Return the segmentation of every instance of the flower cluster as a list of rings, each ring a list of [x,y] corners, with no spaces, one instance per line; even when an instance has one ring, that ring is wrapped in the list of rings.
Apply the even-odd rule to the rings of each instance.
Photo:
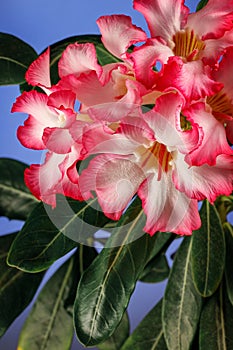
[[[98,62],[95,46],[90,43],[83,44],[75,43],[66,47],[59,61],[59,80],[55,86],[50,83],[50,54],[49,49],[31,64],[26,74],[27,83],[42,89],[23,93],[14,103],[12,111],[28,113],[29,117],[18,130],[18,138],[25,147],[47,151],[44,164],[32,164],[25,172],[26,184],[37,198],[56,207],[56,194],[60,193],[78,200],[87,200],[96,194],[103,211],[108,218],[118,220],[129,203],[136,194],[140,197],[147,220],[144,230],[152,235],[157,231],[169,231],[187,236],[200,227],[198,201],[208,199],[212,204],[220,194],[229,195],[233,187],[233,151],[230,145],[233,141],[233,0],[209,0],[206,6],[196,13],[190,13],[183,0],[134,0],[134,8],[143,14],[148,25],[150,37],[140,28],[132,24],[131,18],[124,15],[101,16],[97,21],[105,48],[117,59],[111,63],[101,66]],[[80,103],[79,112],[75,111],[76,100]]]

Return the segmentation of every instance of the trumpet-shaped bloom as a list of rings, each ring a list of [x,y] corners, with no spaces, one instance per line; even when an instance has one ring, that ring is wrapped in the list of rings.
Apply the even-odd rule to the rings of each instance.
[[[157,74],[154,69],[158,61],[163,65],[160,74],[162,76],[164,65],[168,63],[170,57],[176,56],[181,58],[180,65],[183,71],[181,81],[179,74],[175,82],[174,87],[182,86],[183,81],[187,75],[186,89],[189,95],[185,94],[186,98],[197,100],[201,98],[212,94],[213,90],[218,87],[210,73],[209,68],[205,66],[209,64],[214,66],[218,64],[218,60],[228,46],[232,46],[233,41],[233,1],[222,1],[209,0],[206,6],[196,13],[190,13],[183,0],[176,1],[170,0],[163,1],[161,0],[134,0],[134,8],[143,14],[147,22],[151,36],[143,45],[134,49],[132,53],[128,54],[128,58],[131,59],[136,74],[136,78],[148,87],[153,86]],[[185,91],[183,86],[181,92]],[[179,80],[178,86],[177,79]]]
[[[40,165],[38,164],[32,164],[25,172],[25,182],[33,194],[39,199],[55,207],[56,203],[56,193],[60,193],[81,200],[82,198],[79,190],[77,173],[71,172],[72,176],[68,177],[68,169],[73,168],[78,160],[82,158],[82,145],[81,140],[83,127],[91,120],[88,116],[79,114],[74,111],[75,99],[75,94],[69,90],[62,90],[57,86],[51,86],[49,72],[49,49],[43,54],[29,67],[26,75],[27,81],[33,85],[41,87],[46,93],[41,93],[37,91],[24,92],[21,96],[18,97],[12,108],[12,112],[23,112],[29,115],[24,124],[18,128],[17,133],[18,138],[24,146],[32,149],[43,150],[47,150],[44,163]]]
[[[196,148],[199,136],[198,129],[194,122],[191,129],[185,131],[177,127],[177,121],[180,116],[182,98],[177,94],[171,93],[158,98],[156,106],[149,112],[136,116],[125,118],[122,122],[119,129],[114,133],[109,132],[102,144],[99,144],[99,138],[95,139],[95,133],[85,133],[83,141],[89,154],[102,153],[91,160],[88,167],[82,171],[80,178],[80,188],[84,198],[90,198],[94,189],[105,214],[112,219],[118,219],[136,192],[142,200],[142,204],[147,217],[145,231],[152,234],[159,230],[164,231],[168,230],[180,234],[189,234],[200,226],[200,220],[196,201],[207,198],[210,202],[214,201],[219,194],[231,194],[233,182],[233,158],[228,155],[219,155],[215,165],[190,166],[186,159]],[[104,129],[98,132],[103,133]]]

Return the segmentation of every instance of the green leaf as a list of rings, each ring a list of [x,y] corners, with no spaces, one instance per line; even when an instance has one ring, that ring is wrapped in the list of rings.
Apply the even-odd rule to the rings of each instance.
[[[100,35],[81,35],[79,36],[72,36],[55,43],[50,46],[50,64],[51,80],[53,84],[57,83],[59,79],[58,70],[58,62],[63,52],[69,44],[76,43],[93,43],[95,46],[98,60],[101,65],[105,65],[109,63],[119,62],[120,60],[114,56],[108,51],[106,49],[102,43]],[[24,83],[21,87],[21,91],[35,89]]]
[[[215,207],[207,201],[204,200],[200,213],[202,224],[201,228],[198,230],[193,232],[192,239],[192,251],[191,253],[192,269],[194,283],[197,290],[202,296],[206,297],[212,295],[218,287],[222,279],[225,263],[225,240],[221,222]]]
[[[6,259],[9,248],[13,241],[17,235],[16,233],[8,235],[2,236],[0,238],[0,311],[0,336],[2,336],[10,325],[16,318],[28,305],[31,301],[43,277],[43,273],[35,274],[33,275],[20,271],[17,269],[9,267],[6,263]]]
[[[122,345],[128,337],[129,335],[129,321],[127,313],[125,313],[120,323],[111,337],[107,339],[104,343],[98,345],[98,349],[103,350],[118,350],[120,349]]]
[[[175,256],[173,265],[165,292],[163,303],[163,327],[165,339],[169,350],[189,350],[195,335],[199,319],[199,317],[202,305],[202,298],[196,290],[193,283],[191,271],[191,256],[192,242],[190,237],[185,237]]]
[[[131,349],[138,350],[168,350],[164,339],[162,326],[161,315],[162,305],[162,301],[160,301],[148,314],[141,322],[131,335],[126,341],[121,349],[122,350],[133,350]]]
[[[24,271],[33,272],[41,271],[49,267],[55,261],[66,254],[78,245],[78,243],[88,243],[88,238],[90,241],[90,246],[93,241],[92,235],[109,220],[101,211],[97,211],[95,206],[97,199],[87,202],[81,202],[66,198],[62,196],[58,196],[57,201],[57,207],[53,209],[49,206],[41,203],[34,209],[11,247],[8,258],[8,265],[15,266]]]
[[[200,10],[205,6],[206,6],[206,5],[208,2],[208,0],[203,0],[199,1],[199,2],[196,8],[196,12]]]
[[[162,281],[168,277],[170,270],[166,257],[164,253],[160,254],[162,255],[157,256],[152,260],[147,265],[142,273],[140,277],[140,281],[148,283],[157,283]]]
[[[0,85],[20,84],[25,81],[25,74],[28,67],[31,63],[33,61],[37,58],[37,54],[33,48],[23,41],[15,36],[5,33],[0,33]]]
[[[69,350],[73,337],[73,322],[72,315],[66,310],[65,306],[66,300],[69,295],[70,289],[77,274],[75,262],[73,256],[62,266],[55,273],[43,288],[38,297],[25,323],[21,332],[18,345],[19,349],[26,350]]]
[[[74,319],[77,335],[80,341],[86,346],[94,346],[104,341],[112,334],[119,323],[127,306],[136,283],[145,266],[152,258],[156,249],[156,234],[152,238],[147,234],[142,234],[146,219],[142,210],[138,211],[132,222],[132,207],[131,205],[119,222],[119,226],[107,242],[106,248],[103,249],[99,255],[84,273],[80,281],[75,302]],[[134,237],[141,237],[130,243]]]
[[[202,312],[200,322],[199,342],[199,346],[200,350],[204,350],[208,349],[215,350],[220,350],[233,349],[233,335],[232,331],[233,327],[233,307],[228,298],[221,285],[219,290],[207,300]]]
[[[0,158],[0,216],[5,216],[11,219],[26,220],[27,217],[32,210],[36,206],[38,202],[35,197],[31,194],[29,190],[26,186],[24,182],[24,171],[27,167],[27,165],[21,162],[11,159],[4,158]]]
[[[233,264],[232,260],[233,252],[233,230],[232,226],[228,223],[227,223],[223,226],[224,228],[226,244],[226,259],[225,270],[226,286],[229,299],[232,305],[233,305]]]

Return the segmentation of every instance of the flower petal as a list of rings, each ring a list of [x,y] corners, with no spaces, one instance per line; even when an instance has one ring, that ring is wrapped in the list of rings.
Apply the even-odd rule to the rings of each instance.
[[[224,0],[220,1],[212,0],[208,0],[207,4],[203,8],[197,12],[193,13],[188,16],[187,26],[195,31],[195,34],[197,34],[203,39],[208,39],[219,38],[227,31],[233,28],[233,0]]]
[[[130,54],[128,54],[128,58],[132,61],[136,76],[138,81],[142,82],[148,88],[153,87],[156,82],[158,78],[158,73],[154,69],[157,62],[160,62],[162,65],[161,71],[163,71],[163,66],[167,62],[169,57],[174,55],[171,49],[160,39],[149,39],[145,44],[140,47],[134,49],[134,51]]]
[[[122,135],[114,134],[112,130],[101,124],[94,124],[91,128],[87,128],[83,136],[83,144],[88,154],[106,153],[121,154],[127,154],[131,153],[136,147],[136,145],[128,140]]]
[[[83,197],[90,197],[90,191],[95,190],[102,209],[106,216],[114,220],[118,220],[134,195],[135,195],[140,184],[144,179],[143,171],[133,162],[123,157],[115,155],[101,155],[94,158],[89,164],[88,168],[83,170],[80,176],[80,187]]]
[[[173,91],[157,98],[155,107],[150,111],[144,114],[144,118],[154,132],[154,135],[157,141],[167,146],[170,151],[178,149],[182,153],[188,153],[197,147],[198,147],[202,140],[202,131],[195,122],[190,119],[191,129],[189,130],[182,130],[181,123],[181,112],[184,101],[183,97],[178,93]]]
[[[88,109],[88,114],[95,120],[99,120],[111,122],[115,122],[121,120],[134,110],[141,102],[140,91],[140,87],[136,82],[129,80],[125,80],[125,84],[126,92],[122,97],[118,99],[115,97],[113,102],[107,102],[98,104],[89,108]],[[109,84],[105,86],[114,91],[114,87]]]
[[[26,113],[31,115],[40,123],[50,127],[57,126],[58,122],[58,120],[57,116],[55,112],[52,112],[51,108],[47,106],[48,98],[48,96],[42,93],[40,93],[36,91],[31,91],[29,92],[25,92],[17,98],[15,103],[14,103],[12,108],[12,112],[19,112]]]
[[[98,64],[97,59],[95,47],[92,43],[88,43],[82,44],[74,43],[76,44],[70,44],[63,52],[58,64],[59,71],[59,75],[61,78],[68,75],[73,74],[78,77],[83,73],[87,73],[91,71],[95,71],[98,77],[102,74],[102,67]]]
[[[74,93],[72,91],[66,90],[59,90],[50,94],[48,100],[47,105],[58,109],[65,108],[65,109],[69,108],[73,110],[74,108],[75,101],[76,97]]]
[[[42,139],[43,134],[45,126],[46,125],[39,123],[36,119],[31,116],[29,116],[25,121],[23,126],[19,126],[17,130],[17,136],[19,140],[23,146],[31,149],[40,150],[45,149],[46,147]]]
[[[46,146],[47,149],[53,152],[60,154],[65,154],[70,152],[71,151],[71,147],[74,142],[74,141],[71,136],[68,129],[60,128],[45,128],[44,130],[43,137],[43,141]]]
[[[138,192],[139,196],[142,200],[142,205],[147,217],[146,225],[143,230],[152,235],[158,231],[164,232],[168,231],[183,235],[191,235],[193,230],[198,229],[201,224],[200,218],[198,212],[197,201],[190,199],[183,193],[177,191],[172,183],[170,174],[163,174],[160,181],[157,180],[157,174],[151,174],[141,186]]]
[[[25,182],[28,187],[35,197],[42,201],[55,207],[56,205],[56,200],[54,188],[61,180],[62,174],[59,168],[59,164],[64,160],[64,155],[58,155],[54,153],[47,153],[45,162],[41,165],[37,164],[33,164],[25,170]]]
[[[211,76],[211,71],[209,67],[203,65],[202,61],[194,61],[183,63],[182,59],[178,57],[171,57],[168,62],[164,67],[163,76],[158,80],[157,84],[157,88],[162,91],[169,87],[173,87],[180,91],[185,97],[188,101],[197,100],[203,97],[209,96],[217,92],[222,88],[222,84],[213,80]]]
[[[192,152],[191,152],[186,160],[192,165],[199,166],[203,164],[216,165],[216,157],[221,154],[233,155],[233,151],[229,145],[226,138],[226,134],[224,126],[218,121],[215,118],[210,112],[206,111],[204,103],[195,103],[190,108],[183,111],[184,114],[190,117],[202,128],[203,132],[203,139],[201,145]]]
[[[233,81],[232,77],[233,73],[233,63],[232,65],[233,59],[233,48],[231,45],[226,51],[222,58],[221,62],[220,62],[218,70],[214,72],[214,76],[216,80],[224,84],[224,93],[225,91],[233,104]]]
[[[186,23],[189,10],[184,4],[184,0],[134,0],[134,8],[143,14],[146,20],[152,37],[160,36],[168,43],[171,41],[174,34],[182,29]]]
[[[97,21],[97,25],[99,26],[100,31],[102,35],[102,41],[104,45],[110,53],[111,52],[115,56],[121,58],[130,46],[137,42],[144,41],[147,39],[146,33],[140,28],[132,24],[131,17],[124,15],[112,15],[110,16],[104,16],[100,17]]]
[[[40,86],[47,87],[47,88],[51,87],[50,72],[50,48],[48,48],[45,52],[38,57],[29,67],[27,71],[25,76],[26,80],[30,85],[35,86],[39,85]]]
[[[178,153],[175,163],[175,167],[173,173],[173,180],[176,187],[179,191],[186,193],[188,197],[199,200],[208,199],[212,204],[218,196],[221,195],[228,195],[232,193],[233,187],[233,157],[228,155],[222,155],[218,156],[216,161],[216,165],[212,166],[205,164],[201,166],[189,166],[184,160],[184,156]]]
[[[223,36],[217,39],[211,39],[205,40],[205,46],[202,57],[203,56],[202,61],[203,59],[204,64],[208,64],[214,66],[218,66],[218,62],[221,56],[227,48],[232,46],[233,40],[233,30],[231,30],[226,32]]]
[[[104,86],[101,84],[95,72],[93,71],[87,74],[84,74],[78,78],[77,78],[72,74],[62,78],[59,84],[61,88],[65,89],[69,89],[75,93],[78,100],[87,107],[99,104],[102,104],[106,102],[114,101],[115,91],[109,87],[108,83]]]

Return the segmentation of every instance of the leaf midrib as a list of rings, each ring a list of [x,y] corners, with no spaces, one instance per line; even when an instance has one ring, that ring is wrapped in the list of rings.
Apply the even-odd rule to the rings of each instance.
[[[50,319],[49,322],[46,333],[45,334],[44,339],[41,345],[41,350],[45,350],[47,345],[49,341],[49,337],[52,331],[53,326],[56,319],[56,316],[60,305],[62,300],[63,294],[67,285],[73,265],[73,261],[71,260],[68,267],[67,271],[65,275],[57,298],[55,302],[52,314]]]
[[[110,273],[112,269],[113,269],[116,262],[124,247],[125,243],[130,235],[133,229],[143,213],[143,211],[141,211],[137,217],[133,222],[133,223],[130,228],[125,237],[111,264],[106,272],[104,279],[102,283],[99,288],[100,288],[100,292],[98,297],[97,300],[95,311],[91,322],[91,327],[89,339],[88,339],[87,344],[87,346],[92,338],[94,328],[96,320],[96,317],[98,313],[99,306],[102,300],[104,293],[104,287],[106,283]]]

